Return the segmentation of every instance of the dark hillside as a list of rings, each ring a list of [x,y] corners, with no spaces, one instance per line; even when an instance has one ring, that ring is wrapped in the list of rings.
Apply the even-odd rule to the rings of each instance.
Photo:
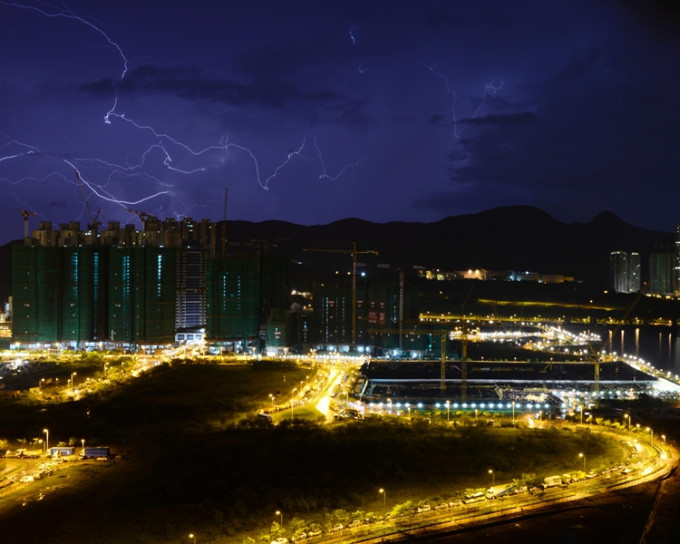
[[[230,253],[266,251],[288,255],[300,262],[316,268],[349,269],[352,260],[348,256],[355,242],[359,251],[376,250],[380,255],[359,254],[358,262],[381,263],[408,268],[417,265],[445,270],[461,270],[471,268],[524,271],[572,276],[597,288],[605,287],[608,280],[608,260],[611,250],[639,251],[645,279],[649,253],[659,247],[672,247],[674,234],[643,229],[628,224],[610,212],[603,212],[588,223],[562,223],[538,208],[523,206],[498,208],[475,214],[450,217],[434,223],[408,223],[402,222],[374,223],[358,219],[346,219],[325,225],[304,226],[282,221],[249,222],[245,221],[226,221],[226,229]],[[11,244],[0,247],[0,300],[7,300],[11,289]],[[310,250],[334,250],[330,252],[304,251]]]
[[[303,248],[349,250],[356,241],[358,250],[378,250],[379,257],[361,255],[358,261],[385,263],[409,267],[415,265],[451,270],[478,268],[493,270],[512,270],[564,274],[603,288],[607,282],[609,252],[616,250],[639,251],[643,267],[643,277],[650,251],[657,246],[673,244],[673,234],[642,229],[629,225],[610,212],[604,212],[588,223],[563,223],[534,207],[518,206],[499,208],[476,214],[451,217],[432,223],[410,223],[394,222],[381,224],[355,219],[348,219],[324,225],[306,227],[278,221],[255,223],[236,221],[227,223],[230,243],[245,244],[254,239],[267,240],[280,251],[288,253],[303,262],[311,264],[345,263],[348,267],[351,260],[333,253],[302,252]]]

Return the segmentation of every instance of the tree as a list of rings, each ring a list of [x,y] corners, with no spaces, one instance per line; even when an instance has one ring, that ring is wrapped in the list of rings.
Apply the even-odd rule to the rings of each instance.
[[[416,507],[413,501],[409,500],[403,503],[395,505],[391,512],[391,516],[395,518],[406,516],[411,516],[416,512]]]

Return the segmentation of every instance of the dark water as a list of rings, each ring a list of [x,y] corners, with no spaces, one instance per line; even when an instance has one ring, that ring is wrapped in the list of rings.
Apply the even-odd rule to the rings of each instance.
[[[680,330],[674,327],[656,327],[646,326],[642,327],[628,326],[617,330],[601,328],[593,330],[600,334],[603,340],[607,341],[610,337],[610,330],[613,351],[641,357],[656,368],[676,374],[680,374]]]

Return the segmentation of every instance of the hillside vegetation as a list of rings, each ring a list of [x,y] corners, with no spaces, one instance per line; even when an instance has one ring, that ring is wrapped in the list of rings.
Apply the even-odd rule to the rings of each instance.
[[[488,469],[493,467],[497,483],[579,469],[578,452],[585,452],[592,467],[623,456],[618,447],[595,434],[555,429],[498,429],[470,426],[456,428],[434,421],[371,420],[320,427],[308,420],[282,418],[276,427],[254,416],[255,408],[267,404],[269,394],[279,391],[283,397],[310,372],[282,364],[260,364],[236,366],[175,365],[161,368],[110,393],[101,392],[94,397],[49,407],[46,413],[33,408],[34,430],[48,424],[55,441],[84,436],[90,442],[110,446],[123,457],[106,463],[94,462],[64,469],[40,483],[46,498],[15,507],[11,496],[4,497],[0,521],[6,541],[123,543],[184,542],[190,532],[201,534],[201,542],[242,542],[246,535],[267,536],[276,510],[284,512],[288,521],[295,517],[324,524],[332,511],[382,511],[383,503],[378,488],[388,489],[387,509],[401,502],[460,496],[467,488],[488,487]],[[24,407],[21,421],[28,426],[29,413]]]

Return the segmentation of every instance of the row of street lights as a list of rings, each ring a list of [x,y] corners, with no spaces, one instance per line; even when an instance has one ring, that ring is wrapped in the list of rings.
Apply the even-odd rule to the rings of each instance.
[[[379,495],[382,495],[383,503],[383,508],[386,512],[386,488],[379,488],[378,491]],[[578,457],[583,460],[583,471],[586,472],[587,462],[587,457],[585,453],[579,451]],[[495,470],[489,467],[488,473],[491,477],[491,487],[495,487]],[[283,514],[281,510],[276,510],[275,515],[279,516],[280,529],[283,529]],[[650,432],[650,444],[652,443],[653,431],[651,428],[647,427],[645,430]],[[196,543],[195,535],[191,534],[188,536],[192,540],[192,544]],[[665,435],[662,435],[665,445]],[[48,433],[47,428],[43,432]]]
[[[45,435],[45,453],[49,453],[49,429],[45,428],[44,427],[43,432]],[[84,452],[85,444],[85,438],[81,439],[81,446]]]
[[[75,371],[71,373],[70,377],[67,381],[67,387],[71,388],[73,391],[74,387],[74,379],[77,374]],[[46,378],[41,378],[39,382],[39,391],[42,392],[42,388],[46,381],[47,381]],[[56,382],[58,382],[60,378],[55,378]],[[106,371],[106,363],[105,365],[105,373]]]

